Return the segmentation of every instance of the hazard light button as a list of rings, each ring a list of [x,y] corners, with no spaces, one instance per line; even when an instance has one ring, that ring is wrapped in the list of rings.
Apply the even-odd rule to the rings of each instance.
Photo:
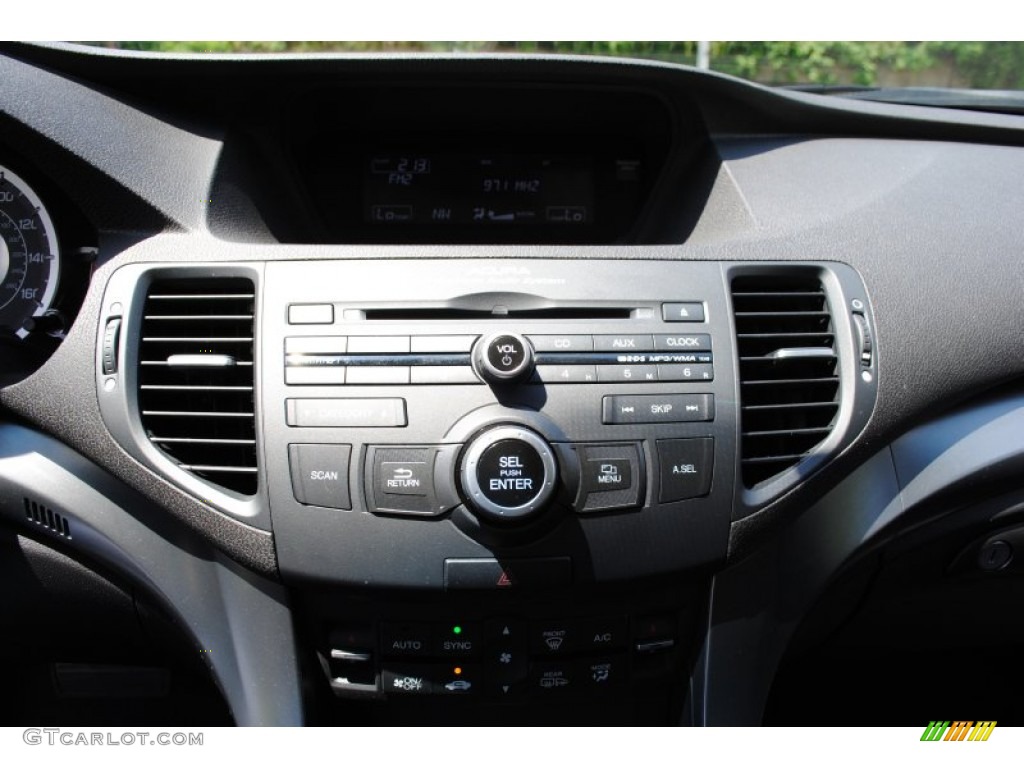
[[[513,591],[547,589],[570,585],[572,580],[572,566],[570,557],[552,557],[548,558],[529,558],[502,560],[491,558],[450,558],[445,560],[444,571],[445,590],[500,590]]]

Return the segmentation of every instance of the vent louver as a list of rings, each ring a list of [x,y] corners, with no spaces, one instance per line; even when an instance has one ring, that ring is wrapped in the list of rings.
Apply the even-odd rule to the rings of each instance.
[[[39,525],[64,538],[71,539],[70,527],[66,518],[48,507],[24,496],[23,501],[27,520]]]
[[[812,276],[742,276],[733,279],[732,292],[739,358],[742,446],[742,477],[746,487],[752,487],[794,466],[828,436],[832,429],[839,407],[839,384],[833,323],[824,289],[819,279]]]
[[[139,354],[138,398],[141,421],[150,441],[185,471],[233,491],[248,495],[257,493],[257,455],[255,433],[254,385],[254,319],[255,299],[253,282],[246,278],[187,278],[158,280],[150,285],[145,302]]]

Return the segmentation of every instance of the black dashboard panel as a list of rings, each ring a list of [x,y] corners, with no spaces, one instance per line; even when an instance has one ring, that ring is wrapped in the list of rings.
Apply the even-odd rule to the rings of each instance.
[[[281,141],[302,193],[320,217],[318,229],[281,235],[296,242],[457,243],[605,243],[634,241],[641,212],[676,140],[674,115],[661,100],[642,92],[567,89],[387,87],[370,90],[327,89],[306,94],[284,114],[305,111],[310,117],[299,121],[282,118]],[[700,136],[691,126],[681,136]]]
[[[1019,230],[1024,122],[1012,116],[869,104],[771,90],[675,66],[562,58],[352,57],[141,57],[6,43],[0,51],[0,165],[16,167],[50,209],[69,268],[61,278],[67,335],[48,335],[46,355],[23,355],[0,393],[0,510],[5,524],[119,573],[162,604],[199,648],[233,648],[208,660],[237,723],[447,722],[760,723],[774,678],[800,666],[793,638],[826,634],[856,612],[858,600],[829,590],[938,525],[955,571],[935,574],[936,589],[1012,577],[982,568],[974,547],[1017,524],[1022,316]]]

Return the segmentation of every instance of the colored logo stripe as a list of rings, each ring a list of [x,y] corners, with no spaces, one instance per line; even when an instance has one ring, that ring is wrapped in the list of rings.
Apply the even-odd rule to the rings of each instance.
[[[949,727],[949,721],[930,721],[923,734],[920,741],[936,741],[940,740],[945,732]]]
[[[973,721],[954,721],[943,739],[945,741],[961,741],[965,739],[969,730],[973,725]]]
[[[973,741],[987,741],[997,723],[994,721],[979,721],[966,739]]]
[[[997,723],[996,721],[953,721],[930,721],[920,739],[922,741],[987,741]]]

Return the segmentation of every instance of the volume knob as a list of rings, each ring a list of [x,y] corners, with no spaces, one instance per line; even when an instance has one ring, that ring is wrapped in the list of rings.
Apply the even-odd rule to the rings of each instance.
[[[532,374],[534,366],[534,351],[528,340],[519,334],[509,333],[498,333],[480,338],[473,350],[472,359],[475,370],[486,382],[493,384],[509,384],[526,379]]]

